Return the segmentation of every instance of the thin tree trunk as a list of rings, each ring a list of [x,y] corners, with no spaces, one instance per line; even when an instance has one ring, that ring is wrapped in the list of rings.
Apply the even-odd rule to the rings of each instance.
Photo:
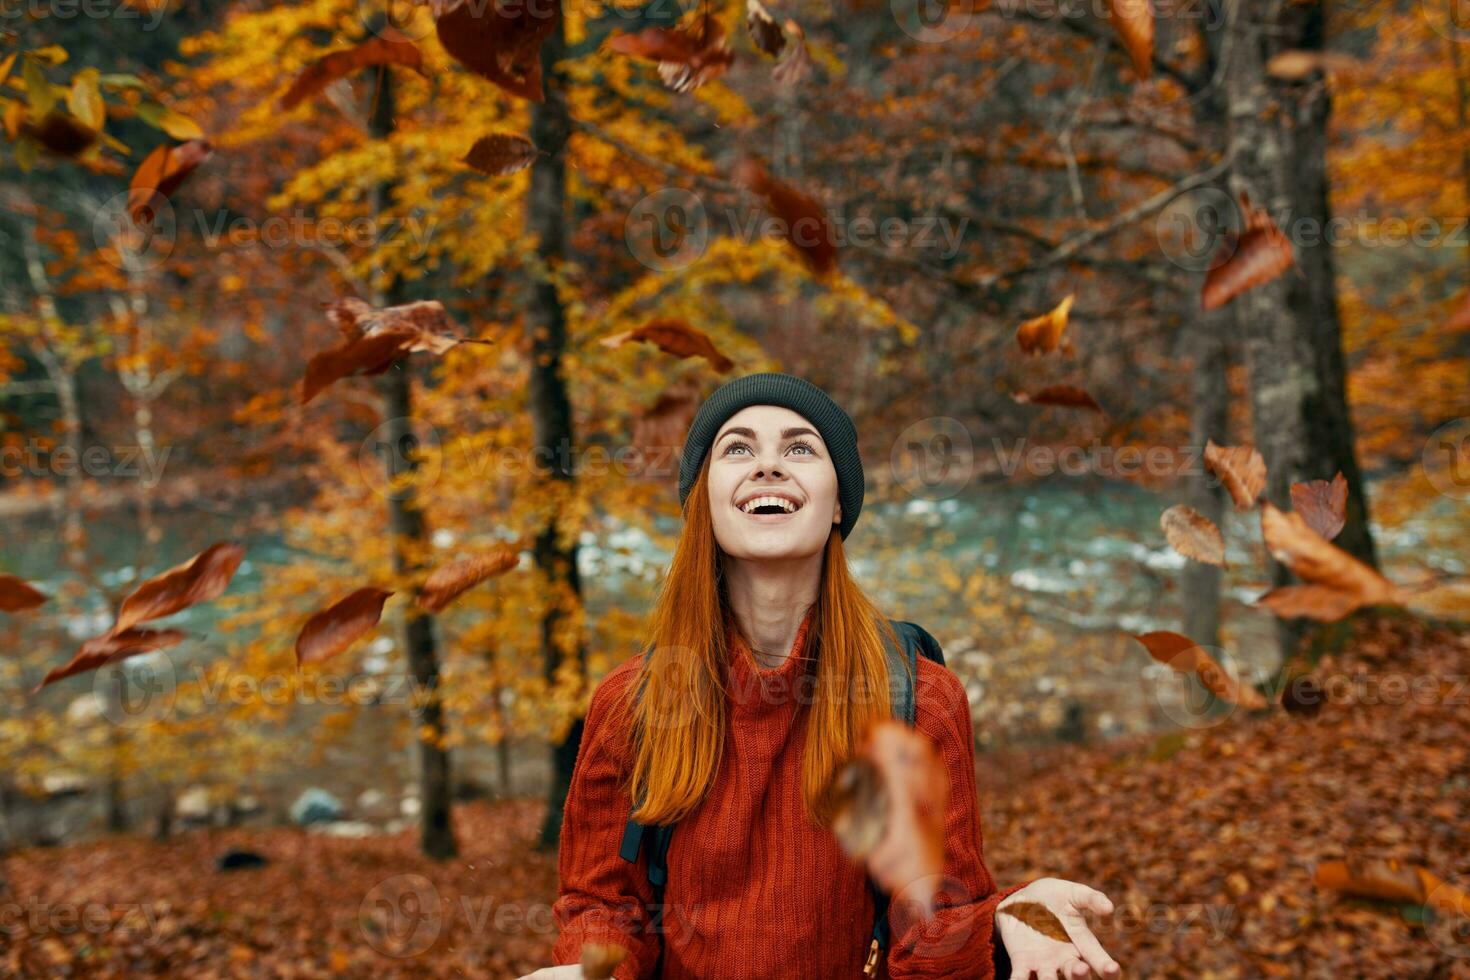
[[[1232,301],[1246,334],[1255,439],[1270,473],[1264,497],[1283,510],[1290,507],[1290,484],[1344,474],[1350,490],[1346,525],[1335,543],[1367,562],[1375,561],[1346,395],[1333,265],[1325,234],[1330,214],[1325,173],[1326,129],[1330,100],[1320,76],[1298,84],[1274,80],[1265,73],[1265,63],[1282,49],[1322,47],[1320,7],[1289,8],[1279,0],[1244,0],[1229,6],[1233,32],[1226,72],[1231,148],[1234,152],[1233,189],[1247,192],[1253,206],[1265,207],[1293,240],[1299,266],[1273,281],[1248,291]],[[1284,660],[1309,633],[1315,646],[1324,633],[1300,620],[1277,621]],[[1271,559],[1273,584],[1282,585],[1294,581],[1288,569]]]
[[[566,52],[565,25],[561,20],[541,50],[546,100],[531,106],[531,139],[542,152],[531,168],[526,230],[537,239],[537,266],[526,311],[526,324],[531,340],[530,400],[535,446],[549,454],[547,479],[569,485],[573,479],[573,432],[570,400],[561,366],[566,344],[565,313],[551,276],[563,269],[566,249],[566,171],[564,150],[571,127],[565,80],[555,66]],[[581,601],[575,535],[568,546],[559,541],[560,515],[555,514],[536,536],[534,550],[538,571],[545,578],[548,601],[541,622],[544,675],[550,683],[568,654],[557,644],[561,621],[572,616]],[[558,846],[565,802],[585,722],[579,717],[552,750],[553,770],[548,805],[538,844],[544,850]],[[585,673],[586,644],[579,634],[570,653]]]
[[[433,859],[447,859],[458,854],[451,819],[452,792],[450,754],[443,746],[444,718],[433,617],[412,606],[404,613],[403,642],[411,675],[425,697],[414,709],[414,730],[420,785],[420,831],[422,852]],[[390,486],[401,473],[415,470],[412,397],[413,363],[406,360],[385,373],[381,385],[386,423],[386,470]],[[389,491],[388,500],[395,575],[421,571],[415,556],[427,539],[426,520],[412,485]],[[385,139],[394,131],[395,99],[392,74],[384,67],[377,74],[376,100],[370,115],[370,134],[377,139]],[[405,301],[402,283],[395,276],[385,297],[374,297],[381,304],[396,305]],[[378,221],[393,191],[391,182],[376,188]]]

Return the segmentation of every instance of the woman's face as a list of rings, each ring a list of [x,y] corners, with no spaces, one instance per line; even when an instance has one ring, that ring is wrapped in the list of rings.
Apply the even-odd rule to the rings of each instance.
[[[711,446],[708,482],[712,519],[718,545],[732,558],[759,560],[802,558],[823,551],[832,529],[841,519],[837,475],[825,444],[810,421],[788,408],[770,405],[755,405],[744,408],[724,422]],[[772,495],[790,502],[784,508],[770,507]],[[766,505],[740,506],[766,496]]]

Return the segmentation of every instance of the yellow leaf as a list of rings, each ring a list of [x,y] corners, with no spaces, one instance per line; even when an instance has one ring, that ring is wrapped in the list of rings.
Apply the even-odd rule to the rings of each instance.
[[[99,72],[94,68],[87,68],[75,73],[68,97],[68,108],[73,116],[92,130],[101,130],[105,123],[106,112],[99,85]]]

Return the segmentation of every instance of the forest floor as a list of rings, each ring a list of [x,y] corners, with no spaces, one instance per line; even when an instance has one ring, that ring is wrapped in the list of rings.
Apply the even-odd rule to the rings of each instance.
[[[1470,913],[1429,915],[1421,904],[1344,897],[1314,885],[1314,870],[1322,860],[1396,859],[1470,892],[1470,631],[1433,628],[1403,618],[1381,617],[1357,623],[1351,639],[1314,671],[1327,697],[1315,714],[1272,711],[1161,737],[981,757],[981,788],[987,863],[1000,883],[1049,875],[1087,882],[1111,896],[1116,912],[1093,930],[1131,977],[1218,978],[1297,977],[1470,978]],[[3,864],[11,892],[0,900],[0,975],[249,977],[410,976],[512,977],[549,963],[556,858],[532,850],[544,805],[538,800],[464,804],[454,811],[461,858],[440,864],[417,855],[414,833],[359,839],[332,838],[291,829],[197,830],[164,844],[131,835],[11,854]],[[270,860],[263,868],[215,871],[216,856],[232,847],[254,850]]]

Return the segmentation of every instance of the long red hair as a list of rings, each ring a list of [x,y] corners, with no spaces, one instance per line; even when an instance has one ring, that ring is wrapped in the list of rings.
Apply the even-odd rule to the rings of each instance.
[[[635,747],[627,791],[637,805],[633,817],[644,824],[667,824],[681,819],[699,803],[715,779],[725,739],[729,651],[723,624],[729,602],[722,579],[708,496],[708,455],[686,500],[685,521],[669,569],[648,623],[648,647],[634,683],[628,685],[625,713]],[[809,817],[820,826],[830,826],[833,808],[829,790],[837,770],[854,755],[871,722],[891,715],[888,669],[883,642],[899,643],[890,625],[850,575],[839,530],[834,525],[826,545],[817,602],[804,648],[817,657],[803,762],[803,796]]]

